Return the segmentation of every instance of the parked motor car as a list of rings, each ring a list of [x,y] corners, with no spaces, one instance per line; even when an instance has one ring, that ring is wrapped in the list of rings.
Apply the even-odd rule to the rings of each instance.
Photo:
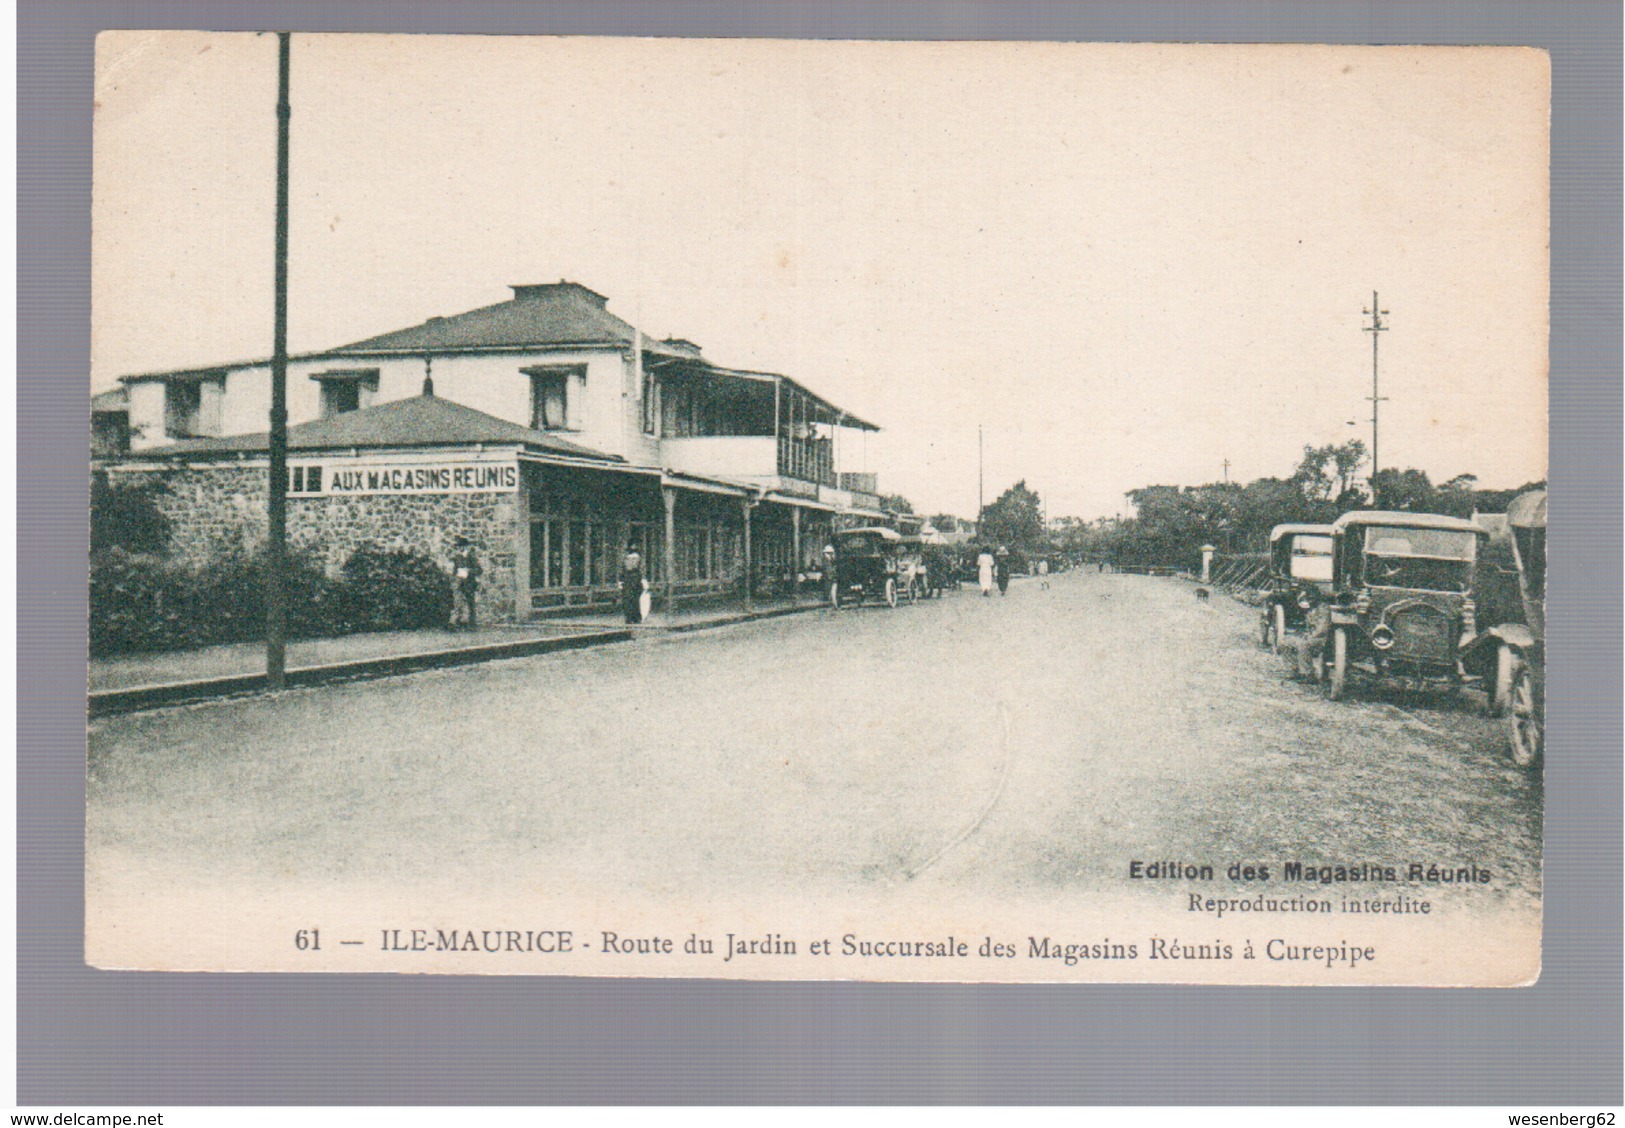
[[[828,588],[830,604],[837,608],[869,598],[881,599],[890,607],[896,606],[900,593],[899,561],[903,538],[892,529],[877,526],[847,530],[836,534],[833,541],[834,552]]]
[[[1472,582],[1480,544],[1489,534],[1475,523],[1449,516],[1391,511],[1357,511],[1343,514],[1332,526],[1333,558],[1328,633],[1318,654],[1318,676],[1329,699],[1343,698],[1352,670],[1380,679],[1401,678],[1418,684],[1442,682],[1458,690],[1466,679],[1460,651],[1477,636]]]
[[[912,534],[901,534],[895,546],[897,565],[897,582],[899,598],[912,602],[928,596],[929,570],[926,554],[926,544],[921,536]]]
[[[1533,489],[1513,499],[1504,518],[1506,548],[1511,557],[1517,589],[1516,607],[1505,620],[1483,632],[1469,648],[1468,666],[1478,668],[1490,683],[1489,699],[1491,714],[1506,717],[1511,757],[1518,766],[1528,767],[1543,755],[1544,717],[1544,616],[1547,491]]]
[[[1512,757],[1521,766],[1529,766],[1544,754],[1544,666],[1547,491],[1537,490],[1518,496],[1509,507],[1507,524],[1511,527],[1519,574],[1520,593],[1526,617],[1527,638],[1515,638],[1513,648],[1516,661],[1510,673],[1505,712],[1509,722]]]
[[[1267,584],[1262,594],[1260,633],[1262,645],[1279,654],[1289,632],[1297,633],[1305,629],[1310,610],[1330,597],[1332,590],[1332,526],[1316,524],[1283,524],[1275,527],[1270,534],[1270,557]]]

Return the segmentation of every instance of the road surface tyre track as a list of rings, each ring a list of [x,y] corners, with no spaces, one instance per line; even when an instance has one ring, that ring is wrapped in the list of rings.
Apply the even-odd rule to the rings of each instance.
[[[905,880],[912,881],[933,866],[951,851],[966,840],[983,825],[1004,793],[1009,773],[1011,736],[1009,712],[1001,703],[999,712],[1003,733],[1000,745],[1001,756],[996,783],[992,794],[988,801],[969,824],[921,864],[911,869],[905,869],[903,875]]]

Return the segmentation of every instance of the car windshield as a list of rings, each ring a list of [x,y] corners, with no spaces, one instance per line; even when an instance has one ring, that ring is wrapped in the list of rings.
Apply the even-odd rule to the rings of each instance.
[[[1366,529],[1365,545],[1368,554],[1386,556],[1423,557],[1464,561],[1471,561],[1474,557],[1477,534],[1463,530],[1408,527],[1371,526]]]
[[[1293,538],[1291,550],[1290,575],[1296,579],[1318,582],[1330,582],[1332,578],[1332,562],[1333,542],[1331,536],[1309,535],[1300,535]]]
[[[1373,585],[1455,593],[1467,592],[1469,584],[1469,568],[1476,550],[1476,534],[1456,530],[1421,528],[1371,527],[1366,530],[1366,582]]]

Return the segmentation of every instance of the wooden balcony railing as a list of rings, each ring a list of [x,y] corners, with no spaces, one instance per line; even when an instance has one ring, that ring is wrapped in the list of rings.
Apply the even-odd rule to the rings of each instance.
[[[777,473],[782,476],[833,488],[838,484],[833,464],[833,444],[827,439],[806,440],[780,435],[778,442]]]

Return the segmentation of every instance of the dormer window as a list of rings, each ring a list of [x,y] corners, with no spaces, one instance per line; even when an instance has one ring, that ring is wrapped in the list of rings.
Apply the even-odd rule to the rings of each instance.
[[[343,370],[315,373],[310,377],[320,385],[320,414],[323,419],[359,410],[372,404],[378,392],[379,369],[356,370]]]
[[[532,429],[547,431],[576,430],[580,428],[580,404],[572,404],[573,393],[584,386],[586,370],[583,366],[535,367],[522,370],[530,377],[532,394]]]
[[[211,437],[220,434],[221,399],[224,391],[224,374],[208,376],[192,376],[171,378],[165,383],[164,422],[165,436],[171,438]]]

